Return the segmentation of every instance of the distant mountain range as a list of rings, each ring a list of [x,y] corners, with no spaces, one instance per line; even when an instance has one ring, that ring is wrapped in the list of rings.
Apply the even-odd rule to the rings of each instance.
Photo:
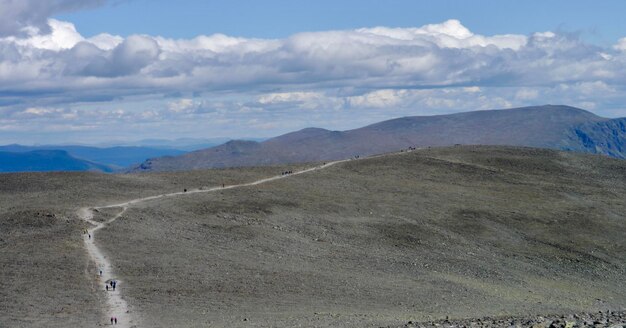
[[[0,151],[3,155],[0,159],[0,172],[52,171],[83,171],[88,170],[92,171],[113,172],[126,171],[130,167],[138,165],[147,159],[156,157],[181,155],[191,150],[206,148],[218,145],[230,140],[226,138],[198,139],[185,138],[172,140],[161,139],[143,140],[135,142],[144,146],[132,145],[105,147],[101,147],[81,145],[46,145],[28,146],[15,144],[0,146]],[[44,165],[43,158],[48,157],[48,166]],[[28,160],[33,160],[39,164],[34,165]],[[65,153],[49,152],[44,151],[61,151]],[[83,162],[80,166],[76,163]]]
[[[135,172],[184,170],[210,168],[268,165],[341,159],[359,155],[364,156],[414,147],[464,145],[507,145],[557,149],[599,154],[626,159],[626,118],[612,119],[602,118],[582,109],[566,106],[546,105],[500,110],[475,111],[448,115],[407,117],[394,119],[347,131],[332,131],[316,128],[309,128],[279,136],[262,142],[248,141],[230,141],[222,145],[177,156],[153,158],[130,170]]]
[[[34,150],[36,151],[18,152],[8,152],[0,151],[0,172],[29,172],[33,171],[37,172],[54,171],[89,171],[112,172],[112,168],[108,166],[76,158],[72,156],[67,152],[62,150]]]
[[[104,147],[123,146],[156,148],[159,149],[172,149],[181,150],[187,152],[208,148],[220,145],[233,139],[230,138],[221,137],[216,138],[181,138],[170,140],[172,139],[145,139],[137,141],[120,143],[106,144],[100,145]],[[244,140],[250,140],[260,142],[265,140],[267,138],[248,138]]]
[[[125,168],[142,162],[149,158],[164,156],[174,156],[186,153],[185,151],[174,149],[162,148],[140,147],[114,147],[104,148],[85,146],[49,145],[41,146],[26,146],[14,144],[12,145],[0,146],[0,151],[5,152],[22,153],[43,150],[59,150],[67,152],[67,154],[77,159],[100,164],[109,167],[109,170]],[[4,162],[0,162],[0,171],[2,168]]]

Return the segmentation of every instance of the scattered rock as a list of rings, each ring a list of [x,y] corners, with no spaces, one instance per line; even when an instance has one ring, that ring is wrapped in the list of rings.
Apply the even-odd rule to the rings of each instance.
[[[497,327],[522,328],[583,328],[587,327],[602,328],[626,328],[626,310],[620,311],[600,311],[596,313],[580,313],[564,315],[544,316],[540,316],[532,319],[520,317],[484,318],[479,318],[459,320],[452,320],[448,317],[439,321],[435,321],[419,322],[411,321],[401,326],[406,327],[435,328],[433,327],[474,327],[478,328]],[[392,326],[386,327],[391,328]]]

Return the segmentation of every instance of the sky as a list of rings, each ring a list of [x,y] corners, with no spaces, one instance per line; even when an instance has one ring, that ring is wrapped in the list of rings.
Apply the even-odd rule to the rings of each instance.
[[[217,1],[175,0],[0,0],[0,144],[16,143],[27,144],[73,143],[88,144],[122,143],[145,139],[270,137],[311,126],[337,130],[345,130],[400,116],[427,115],[549,104],[564,104],[583,108],[604,117],[626,117],[626,21],[621,17],[626,10],[626,1],[606,1],[418,0],[316,0]]]

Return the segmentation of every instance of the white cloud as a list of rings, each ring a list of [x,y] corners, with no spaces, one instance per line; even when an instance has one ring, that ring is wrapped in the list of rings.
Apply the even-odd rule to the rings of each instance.
[[[358,32],[369,33],[387,37],[394,40],[399,40],[409,42],[415,42],[418,44],[426,41],[435,43],[438,46],[444,48],[464,48],[494,46],[501,49],[509,48],[516,50],[527,44],[527,37],[522,35],[497,35],[489,37],[474,34],[457,20],[452,19],[440,24],[431,24],[418,28],[392,28],[380,27],[359,29]]]
[[[275,109],[294,109],[315,110],[324,109],[328,110],[337,109],[344,105],[343,100],[336,97],[328,96],[320,92],[283,92],[281,93],[269,93],[258,97],[257,104],[252,104],[256,107],[260,107],[272,110]]]
[[[539,96],[539,91],[535,89],[527,88],[522,88],[517,91],[515,95],[515,99],[523,101],[534,100],[538,98]]]
[[[178,113],[185,111],[193,107],[194,103],[192,99],[188,99],[186,98],[184,99],[180,99],[176,101],[171,102],[168,104],[168,108],[171,112]]]
[[[367,93],[363,95],[350,97],[348,99],[348,103],[352,106],[356,107],[377,108],[392,108],[399,105],[406,98],[411,94],[406,90],[396,90],[384,89]]]
[[[124,41],[123,37],[113,35],[106,33],[102,33],[90,38],[86,41],[95,45],[102,50],[111,50],[118,46],[118,45]]]
[[[132,35],[124,38],[104,33],[90,38],[83,37],[71,23],[50,19],[48,33],[35,24],[25,27],[22,33],[0,37],[0,116],[10,116],[13,121],[5,124],[15,126],[45,119],[91,127],[100,120],[126,121],[136,125],[179,121],[183,124],[200,125],[199,117],[210,116],[210,122],[245,122],[254,119],[256,126],[297,127],[300,121],[286,113],[297,113],[304,122],[324,124],[342,119],[357,124],[345,115],[363,114],[362,124],[374,117],[426,114],[549,103],[582,104],[595,108],[614,107],[626,102],[626,79],[626,37],[613,46],[602,47],[586,43],[574,36],[547,31],[524,35],[477,35],[456,20],[412,28],[379,27],[350,30],[299,33],[283,39],[258,39],[234,37],[218,34],[187,39],[174,39],[145,35]],[[286,117],[292,120],[283,124],[267,124]]]
[[[596,94],[600,95],[602,94],[607,95],[607,94],[615,92],[615,88],[608,85],[602,81],[596,81],[592,82],[582,82],[575,85],[575,90],[585,95],[592,95]]]
[[[8,40],[13,40],[16,44],[28,47],[57,51],[74,47],[79,42],[85,40],[76,30],[74,25],[70,23],[56,20],[50,18],[49,23],[51,29],[50,33],[44,34],[35,33],[31,34],[29,38],[23,39],[17,39],[14,37],[9,37]]]
[[[0,36],[6,36],[23,35],[31,33],[34,31],[39,31],[45,34],[49,31],[48,18],[57,13],[65,12],[90,7],[97,6],[103,4],[106,0],[48,0],[44,1],[38,0],[0,0]]]
[[[614,46],[615,49],[621,51],[626,52],[626,37],[619,39],[618,43]]]
[[[527,86],[601,80],[607,84],[624,83],[620,78],[626,71],[622,61],[626,54],[614,50],[586,46],[578,40],[551,32],[536,33],[529,37],[518,35],[483,36],[475,34],[456,20],[414,28],[391,28],[381,27],[350,30],[300,33],[284,39],[259,39],[237,38],[219,34],[179,40],[143,35],[134,35],[124,38],[104,33],[85,40],[70,23],[50,20],[51,33],[0,39],[0,89],[34,93],[60,87],[75,94],[75,98],[101,96],[104,91],[113,98],[136,93],[155,94],[185,91],[206,92],[226,90],[241,92],[271,88],[286,92],[317,92],[331,88],[348,87],[375,89],[388,89],[442,87],[463,84],[479,87],[497,84],[508,86],[521,85]],[[9,81],[25,81],[18,85]]]

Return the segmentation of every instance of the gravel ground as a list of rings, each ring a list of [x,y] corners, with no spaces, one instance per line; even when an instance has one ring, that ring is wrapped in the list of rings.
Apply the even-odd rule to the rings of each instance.
[[[101,247],[115,256],[119,271],[128,283],[127,299],[142,314],[148,326],[286,327],[299,326],[338,327],[379,327],[414,321],[491,316],[530,316],[547,313],[570,313],[622,308],[626,301],[625,255],[626,162],[606,158],[524,148],[462,147],[426,150],[374,159],[344,163],[324,170],[253,187],[208,194],[189,195],[144,203],[128,209],[121,221],[100,232],[107,241]]]
[[[319,171],[252,187],[169,198],[133,205],[117,221],[98,232],[97,245],[107,254],[125,286],[119,291],[148,327],[401,327],[405,325],[464,325],[492,320],[489,326],[509,326],[512,319],[526,325],[522,317],[548,327],[557,319],[567,322],[568,314],[579,313],[579,322],[599,320],[597,325],[613,325],[581,313],[623,309],[626,302],[626,219],[626,162],[602,157],[525,148],[497,147],[453,147],[418,151],[344,163]],[[105,323],[100,286],[94,286],[94,269],[82,247],[81,232],[86,226],[74,214],[79,207],[103,205],[190,188],[247,182],[281,173],[285,168],[276,167],[154,174],[108,175],[85,173],[11,174],[0,177],[0,327],[88,327]],[[99,211],[97,220],[105,220],[116,211]],[[559,316],[538,316],[553,312]]]
[[[105,174],[68,172],[0,174],[0,327],[91,327],[107,322],[101,285],[96,286],[95,267],[89,261],[83,245],[82,232],[88,227],[75,213],[81,207],[107,204],[168,192],[181,191],[185,188],[237,183],[274,175],[287,167],[266,167],[241,170],[228,169],[156,174],[109,175]],[[115,211],[103,210],[96,219],[102,220]]]

